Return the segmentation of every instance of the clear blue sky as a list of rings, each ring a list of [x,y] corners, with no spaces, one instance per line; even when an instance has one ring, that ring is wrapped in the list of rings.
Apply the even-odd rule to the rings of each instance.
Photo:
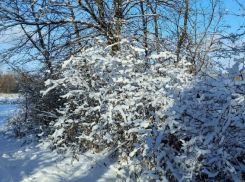
[[[242,9],[236,2],[235,0],[224,0],[225,5],[224,3],[225,9],[229,10],[228,11],[228,15],[227,15],[225,20],[226,24],[230,26],[226,31],[228,33],[240,33],[245,31],[245,16],[235,16],[237,15],[241,15],[242,13],[245,15],[245,13]],[[233,65],[233,60],[235,57],[234,57],[230,59],[220,59],[219,61],[223,63],[225,65],[223,66],[229,67]],[[238,0],[244,7],[245,9],[245,0]],[[239,31],[238,30],[240,26],[244,26],[244,28]],[[237,58],[245,57],[244,56],[244,54],[240,54],[242,55],[236,57]]]
[[[225,4],[225,8],[228,9],[228,14],[229,14],[226,18],[227,24],[228,24],[232,27],[227,30],[229,32],[235,32],[238,28],[241,25],[245,26],[245,17],[242,17],[234,16],[234,14],[240,14],[242,13],[241,9],[237,3],[236,4],[235,0],[224,0]],[[244,9],[245,7],[245,0],[239,0],[240,3],[244,5]],[[244,14],[245,16],[245,12],[243,12]]]
[[[241,25],[245,26],[245,16],[244,17],[233,16],[235,15],[233,14],[239,14],[243,13],[240,11],[241,9],[239,6],[235,1],[236,0],[224,0],[224,8],[228,10],[228,14],[226,17],[225,22],[231,27],[226,30],[228,34],[229,33],[236,32],[240,25],[241,27]],[[1,38],[0,39],[0,49],[3,48],[10,47],[10,45],[2,43]],[[5,65],[0,64],[0,71],[2,70],[6,71],[8,70],[8,66],[3,66]],[[220,60],[226,65],[228,65],[229,61],[230,60]],[[238,0],[239,2],[245,6],[245,0]],[[207,0],[203,0],[204,3]],[[34,67],[30,65],[28,65],[31,67]],[[244,11],[244,16],[245,14],[245,12]],[[244,30],[245,32],[245,27]]]

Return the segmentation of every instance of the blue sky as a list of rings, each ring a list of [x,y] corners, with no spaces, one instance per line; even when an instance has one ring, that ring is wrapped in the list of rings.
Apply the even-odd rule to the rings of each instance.
[[[226,18],[227,24],[228,24],[232,27],[227,30],[228,32],[232,32],[236,31],[240,24],[241,25],[245,25],[245,17],[238,17],[231,14],[240,14],[241,13],[241,9],[237,3],[236,4],[235,0],[226,0],[224,1],[225,3],[225,8],[228,9],[228,13],[232,15],[228,15]],[[243,0],[239,0],[242,5],[243,3],[245,7],[245,1]]]
[[[238,17],[233,15],[236,14],[241,14],[240,8],[239,5],[234,1],[236,0],[224,0],[224,12],[226,8],[227,9],[228,15],[226,16],[225,23],[231,27],[226,30],[227,34],[228,33],[236,32],[239,26],[245,26],[245,16],[243,17]],[[1,37],[0,40],[0,49],[3,48],[10,47],[10,45],[9,44],[5,44],[1,41]],[[8,66],[0,64],[0,71],[2,70],[6,71],[8,70]],[[229,60],[227,59],[225,60],[219,60],[227,66],[229,65]],[[239,0],[239,2],[245,6],[245,0]],[[28,67],[32,68],[33,67],[32,65],[28,65]],[[207,0],[203,0],[204,2]],[[245,12],[244,13],[245,15]],[[245,31],[245,28],[244,29]]]
[[[238,16],[234,16],[237,14],[241,14],[242,12],[242,11],[241,7],[237,4],[235,0],[224,0],[225,5],[224,3],[225,9],[229,10],[228,11],[228,15],[227,15],[225,20],[226,24],[230,26],[226,31],[228,33],[236,33],[240,26],[244,26],[245,28],[245,17]],[[233,61],[234,58],[228,59],[229,58],[221,60],[218,60],[224,64],[224,66],[228,67],[232,66],[234,62]],[[240,4],[241,3],[245,8],[245,0],[238,0]],[[235,57],[237,58],[239,58],[244,57],[244,54],[240,54],[240,56]],[[245,29],[244,27],[242,31],[245,31]],[[245,12],[244,13],[245,15]],[[241,34],[241,31],[240,32]]]

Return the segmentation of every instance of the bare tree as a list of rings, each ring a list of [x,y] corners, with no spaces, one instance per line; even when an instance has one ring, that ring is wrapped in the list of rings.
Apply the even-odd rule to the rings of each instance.
[[[120,0],[58,0],[54,1],[42,0],[35,1],[31,0],[24,1],[20,0],[14,0],[10,2],[0,0],[0,16],[2,24],[0,26],[0,33],[5,33],[11,30],[18,29],[19,33],[19,39],[12,40],[13,46],[7,50],[2,51],[1,56],[1,60],[10,62],[17,59],[20,64],[32,61],[38,61],[43,64],[43,68],[51,74],[57,73],[59,63],[73,55],[78,53],[85,47],[89,45],[98,38],[107,43],[111,50],[111,54],[114,55],[123,47],[120,43],[122,37],[127,37],[131,36],[139,42],[142,42],[142,46],[145,50],[146,57],[156,53],[158,54],[162,51],[169,51],[175,53],[177,57],[176,63],[180,61],[183,56],[187,56],[192,64],[193,73],[200,71],[210,52],[215,44],[216,34],[221,28],[220,23],[223,16],[221,12],[221,0],[200,1],[194,0],[184,0],[154,1],[148,0],[145,2],[136,0],[132,1]]]
[[[218,34],[224,32],[224,24],[223,20],[225,16],[225,12],[222,5],[222,1],[218,0],[211,0],[206,4],[200,4],[199,1],[195,0],[191,13],[191,17],[189,18],[190,24],[190,29],[188,33],[188,44],[187,49],[189,58],[191,63],[192,63],[191,72],[195,74],[199,72],[203,67],[214,55],[213,53],[217,50],[217,46],[219,41],[218,38]]]

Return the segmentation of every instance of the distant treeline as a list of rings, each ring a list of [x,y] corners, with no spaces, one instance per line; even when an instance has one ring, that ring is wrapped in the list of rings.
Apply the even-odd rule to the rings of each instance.
[[[18,79],[20,78],[17,73],[4,73],[0,72],[0,93],[18,93],[19,89]]]

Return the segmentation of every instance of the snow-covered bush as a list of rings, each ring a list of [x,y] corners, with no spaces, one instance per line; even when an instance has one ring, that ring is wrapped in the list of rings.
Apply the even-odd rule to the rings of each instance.
[[[158,125],[165,122],[167,115],[164,113],[177,102],[179,95],[183,90],[183,85],[188,85],[192,77],[187,72],[185,67],[189,64],[183,60],[177,68],[173,65],[165,66],[156,63],[156,59],[160,57],[163,59],[175,59],[175,56],[167,52],[157,56],[155,55],[151,56],[148,61],[155,64],[146,65],[146,59],[141,55],[144,50],[138,49],[133,46],[128,42],[123,43],[126,48],[113,57],[105,51],[103,47],[97,47],[83,50],[79,56],[73,57],[65,62],[62,67],[64,76],[62,79],[46,81],[47,89],[42,93],[45,95],[54,89],[61,87],[68,91],[60,97],[68,99],[66,105],[58,111],[62,116],[57,119],[53,124],[55,131],[51,137],[53,142],[53,148],[58,148],[58,152],[64,152],[69,148],[73,150],[75,155],[80,150],[94,149],[97,153],[105,149],[111,151],[113,156],[113,151],[119,153],[121,165],[127,164],[132,174],[141,173],[141,167],[136,172],[134,169],[137,164],[130,164],[136,159],[144,158],[151,149],[154,144],[147,146],[149,143],[148,138],[157,132]],[[140,164],[150,168],[153,164],[150,162],[145,161]]]
[[[175,56],[167,52],[145,58],[142,54],[143,50],[135,47],[134,42],[122,41],[123,50],[114,56],[110,55],[105,47],[101,46],[84,49],[80,54],[69,59],[62,66],[63,77],[59,79],[50,79],[46,81],[46,90],[41,92],[44,96],[56,90],[66,102],[61,108],[57,109],[58,118],[49,123],[50,130],[54,131],[50,137],[52,144],[52,148],[61,153],[71,150],[75,159],[82,151],[91,150],[95,152],[108,151],[109,156],[118,155],[120,168],[128,168],[130,177],[136,178],[140,181],[154,179],[162,181],[197,181],[212,180],[217,181],[240,180],[244,179],[245,164],[244,153],[245,149],[244,140],[244,81],[234,81],[233,76],[240,72],[238,64],[228,74],[216,73],[204,70],[194,77],[188,73],[189,62],[184,59],[180,61],[179,65],[164,65],[156,63],[159,56],[163,60],[175,59]]]

